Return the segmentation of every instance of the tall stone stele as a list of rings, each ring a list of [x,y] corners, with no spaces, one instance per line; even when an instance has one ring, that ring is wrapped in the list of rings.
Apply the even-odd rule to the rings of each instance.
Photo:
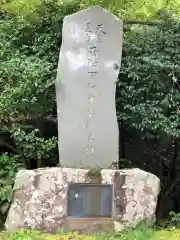
[[[65,167],[88,168],[96,167],[109,168],[113,162],[118,162],[118,143],[119,135],[116,112],[115,101],[116,83],[120,69],[122,49],[122,37],[123,33],[122,26],[122,21],[117,17],[113,15],[106,10],[99,6],[95,6],[65,17],[64,20],[62,38],[62,44],[60,52],[56,86],[57,106],[60,165]]]

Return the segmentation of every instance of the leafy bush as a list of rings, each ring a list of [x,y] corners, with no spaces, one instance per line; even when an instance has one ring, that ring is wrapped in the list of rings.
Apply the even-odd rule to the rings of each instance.
[[[13,193],[13,187],[15,176],[17,172],[21,167],[22,169],[22,163],[18,161],[18,159],[13,156],[9,156],[6,154],[2,154],[0,157],[0,225],[2,226],[3,223],[5,219],[12,199]]]
[[[57,148],[57,138],[55,137],[50,138],[46,140],[42,137],[41,138],[40,133],[38,129],[36,129],[28,133],[18,127],[14,127],[11,131],[11,133],[15,141],[16,146],[18,153],[16,156],[18,158],[23,162],[26,168],[30,168],[30,160],[34,161],[37,163],[36,165],[38,168],[43,166],[43,161],[49,160],[50,161],[53,154],[52,153],[53,149]]]
[[[179,228],[180,226],[180,213],[177,213],[177,214],[173,212],[170,212],[169,217],[169,219],[165,224],[166,227],[172,227]]]
[[[66,4],[58,0],[42,0],[38,1],[30,0],[17,0],[13,1],[3,1],[2,8],[5,17],[0,20],[0,45],[1,59],[2,59],[0,67],[0,86],[1,90],[0,95],[0,118],[6,125],[7,121],[11,125],[13,120],[16,122],[21,121],[26,126],[25,119],[38,119],[38,117],[44,120],[48,117],[51,117],[56,112],[55,97],[55,89],[54,84],[56,76],[56,71],[58,62],[59,50],[61,43],[61,37],[62,21],[65,15],[68,15],[79,9],[78,3],[77,1],[73,1]]]

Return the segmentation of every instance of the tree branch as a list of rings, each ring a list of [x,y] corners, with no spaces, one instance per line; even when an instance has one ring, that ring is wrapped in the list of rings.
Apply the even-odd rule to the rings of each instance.
[[[162,24],[160,21],[151,21],[137,20],[125,20],[123,21],[125,25],[143,25],[154,26],[158,26]]]

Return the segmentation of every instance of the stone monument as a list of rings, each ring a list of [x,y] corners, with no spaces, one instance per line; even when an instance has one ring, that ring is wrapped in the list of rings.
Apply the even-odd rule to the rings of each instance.
[[[152,174],[138,169],[117,170],[108,168],[114,161],[118,161],[118,130],[115,106],[115,88],[120,67],[122,47],[122,22],[117,18],[98,5],[64,18],[63,36],[56,84],[59,132],[60,167],[18,171],[14,187],[14,196],[5,225],[7,230],[14,230],[20,228],[38,229],[53,232],[60,228],[71,231],[91,232],[110,231],[120,231],[126,226],[136,226],[139,222],[144,221],[152,224],[155,219],[155,214],[160,187],[160,180]]]
[[[119,134],[116,113],[115,99],[116,83],[120,68],[122,48],[122,38],[123,34],[122,25],[122,21],[118,18],[99,6],[95,6],[66,17],[64,20],[62,38],[62,44],[60,52],[58,71],[56,85],[56,91],[58,115],[58,126],[59,146],[60,166],[86,168],[97,167],[108,168],[114,163],[118,161],[118,145]]]

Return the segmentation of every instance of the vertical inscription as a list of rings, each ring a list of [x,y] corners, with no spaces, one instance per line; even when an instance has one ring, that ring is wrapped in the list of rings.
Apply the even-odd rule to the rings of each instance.
[[[98,45],[103,42],[102,41],[102,37],[107,33],[104,31],[104,25],[102,24],[97,24],[97,25],[93,31],[92,23],[89,21],[87,21],[85,27],[85,40],[87,44],[88,54],[87,64],[89,69],[88,74],[88,81],[87,85],[89,94],[88,99],[89,99],[88,103],[89,103],[87,118],[85,122],[85,126],[88,130],[88,136],[86,145],[85,152],[90,158],[95,151],[93,144],[94,137],[91,130],[91,121],[93,117],[96,113],[94,108],[94,104],[96,95],[96,88],[97,84],[98,84],[96,79],[100,65],[99,60],[98,62],[99,50]]]
[[[91,38],[92,31],[91,28],[91,22],[89,21],[86,22],[85,33],[85,38],[86,42],[90,42]]]
[[[101,43],[102,43],[102,36],[107,34],[106,33],[103,29],[104,27],[104,25],[102,24],[98,24],[96,29],[96,33],[98,37],[98,41],[96,42]]]

